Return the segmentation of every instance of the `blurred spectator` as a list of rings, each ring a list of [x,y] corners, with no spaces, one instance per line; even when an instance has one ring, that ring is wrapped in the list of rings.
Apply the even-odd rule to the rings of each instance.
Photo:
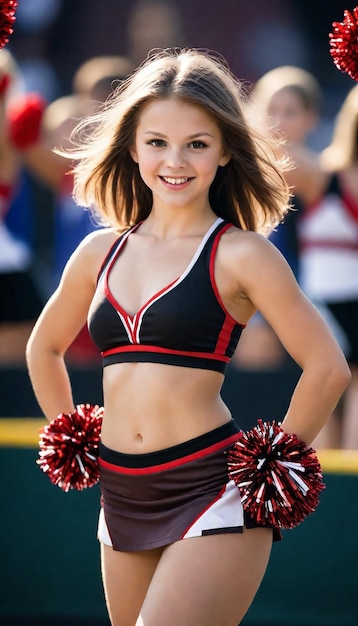
[[[135,68],[134,62],[128,56],[114,55],[107,56],[101,55],[85,60],[75,72],[72,83],[72,88],[73,94],[77,95],[81,100],[81,105],[83,114],[88,114],[92,112],[94,102],[103,103],[121,81],[127,77]]]
[[[77,70],[73,79],[73,91],[71,95],[60,98],[50,104],[45,113],[43,122],[44,138],[49,149],[56,147],[68,147],[72,130],[80,119],[90,114],[108,98],[114,90],[127,75],[133,71],[134,66],[127,57],[117,56],[99,56],[85,61]],[[81,240],[98,226],[90,212],[77,205],[72,198],[72,176],[68,171],[69,165],[66,159],[60,159],[56,156],[50,159],[55,170],[52,177],[53,182],[57,179],[57,183],[53,187],[55,194],[55,231],[52,275],[53,279],[52,289],[56,288],[66,262]],[[46,182],[45,171],[42,179]],[[38,154],[36,162],[40,162]],[[47,182],[51,184],[49,177]]]
[[[261,117],[281,133],[286,141],[288,152],[302,151],[313,160],[318,158],[307,145],[310,135],[319,123],[322,95],[319,83],[312,74],[301,68],[294,66],[280,66],[263,75],[253,87],[251,95],[252,106],[260,113]],[[250,369],[274,369],[283,364],[286,358],[286,353],[273,330],[261,316],[257,314],[250,323],[244,333],[234,361],[238,366]],[[296,277],[299,281],[299,250],[297,224],[303,206],[298,193],[291,200],[293,210],[289,211],[284,221],[270,234],[270,239],[285,257]],[[297,174],[296,170],[288,173],[293,185]]]
[[[347,95],[336,117],[332,141],[322,153],[318,169],[301,157],[297,166],[307,176],[297,181],[301,193],[305,195],[305,210],[300,219],[299,229],[301,253],[301,283],[304,291],[326,317],[346,353],[352,372],[352,380],[342,399],[339,407],[314,443],[315,447],[326,447],[358,449],[358,84]],[[311,183],[303,185],[308,175]]]
[[[8,50],[2,50],[0,56],[0,364],[16,364],[24,362],[26,342],[43,304],[39,286],[36,282],[33,271],[34,249],[35,206],[32,199],[30,178],[24,169],[17,150],[11,141],[16,130],[9,116],[12,103],[22,91],[22,83],[16,62]],[[26,135],[22,126],[20,135]]]
[[[83,117],[90,114],[107,99],[117,86],[135,67],[125,56],[100,56],[85,61],[76,72],[73,79],[73,93],[57,99],[47,106],[42,119],[41,136],[22,152],[23,160],[34,175],[52,190],[54,198],[53,252],[50,271],[49,296],[57,286],[64,267],[71,254],[83,238],[99,226],[89,211],[78,206],[74,201],[72,195],[73,181],[68,160],[61,157],[52,151],[54,147],[68,147],[72,130]],[[97,351],[84,326],[82,331],[69,350],[67,356],[68,360],[78,363],[89,362],[97,357]]]
[[[22,91],[22,80],[15,60],[8,50],[2,50],[0,57],[0,364],[14,364],[23,363],[25,359],[25,344],[43,304],[40,289],[36,283],[32,269],[34,252],[33,248],[34,228],[34,206],[31,196],[31,187],[29,177],[23,168],[17,151],[10,140],[13,128],[10,130],[9,111],[13,101]]]
[[[254,106],[261,111],[261,115],[266,115],[274,126],[282,133],[290,151],[299,149],[316,158],[312,151],[308,146],[309,137],[318,125],[322,102],[322,92],[319,84],[313,75],[301,68],[293,66],[280,66],[266,73],[255,85],[252,92],[252,98]],[[292,199],[292,206],[294,210],[289,212],[283,222],[270,237],[271,241],[278,247],[289,263],[299,281],[299,256],[297,226],[297,220],[302,209],[299,196],[295,194]]]

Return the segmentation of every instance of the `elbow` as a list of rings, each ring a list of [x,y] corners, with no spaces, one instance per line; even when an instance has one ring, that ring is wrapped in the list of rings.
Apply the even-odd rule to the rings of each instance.
[[[352,376],[350,369],[345,359],[342,358],[341,362],[336,364],[331,370],[330,375],[330,383],[337,391],[340,395],[344,392],[351,382]]]
[[[26,363],[29,370],[34,360],[35,354],[37,353],[36,344],[33,334],[31,334],[28,340],[26,346],[25,353]]]
[[[26,363],[28,368],[31,372],[35,364],[43,361],[47,354],[51,352],[50,348],[44,341],[43,336],[42,338],[34,329],[27,342],[25,352]]]

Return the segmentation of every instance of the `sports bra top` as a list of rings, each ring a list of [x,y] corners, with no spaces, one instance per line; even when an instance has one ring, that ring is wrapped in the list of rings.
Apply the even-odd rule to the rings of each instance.
[[[152,296],[134,316],[129,315],[111,293],[108,283],[108,278],[114,265],[130,236],[140,224],[135,225],[119,237],[108,253],[100,270],[95,294],[90,307],[88,317],[88,326],[91,337],[101,352],[104,367],[113,363],[131,362],[150,362],[218,371],[224,373],[237,345],[244,325],[238,323],[227,311],[220,297],[214,277],[214,266],[216,253],[220,237],[232,225],[219,217],[203,238],[186,270],[174,281]]]

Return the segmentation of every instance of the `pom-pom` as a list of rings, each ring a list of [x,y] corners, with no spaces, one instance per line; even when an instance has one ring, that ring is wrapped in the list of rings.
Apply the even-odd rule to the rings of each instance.
[[[39,93],[26,93],[20,95],[13,99],[9,105],[7,112],[9,129],[9,137],[14,147],[20,150],[26,150],[38,142],[41,130],[42,119],[46,108],[46,101]]]
[[[97,405],[81,404],[76,407],[76,411],[69,414],[61,414],[40,430],[40,445],[39,458],[36,462],[45,473],[47,473],[52,483],[59,486],[63,491],[67,492],[71,489],[81,490],[96,484],[99,478],[98,449],[104,408]]]
[[[18,2],[15,0],[0,0],[0,50],[8,43],[10,35],[13,33],[13,25],[16,19],[15,14],[17,8]]]
[[[233,448],[228,453],[228,474],[240,490],[243,507],[258,524],[268,524],[287,529],[297,526],[307,515],[315,510],[319,500],[319,492],[325,488],[322,477],[320,464],[314,451],[293,434],[285,433],[275,421],[271,423],[258,420],[258,425],[247,432],[240,432]]]
[[[329,34],[330,44],[330,53],[337,68],[343,72],[347,73],[353,80],[358,80],[358,6],[351,12],[344,10],[344,18],[343,22],[332,22],[333,32]]]

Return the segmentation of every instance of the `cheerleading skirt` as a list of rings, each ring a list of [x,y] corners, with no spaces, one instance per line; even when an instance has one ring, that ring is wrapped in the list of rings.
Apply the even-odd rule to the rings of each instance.
[[[101,499],[101,508],[98,527],[98,540],[118,551],[141,551],[164,546],[185,538],[225,533],[243,533],[246,529],[258,526],[243,510],[239,490],[233,481],[228,479],[227,452],[234,445],[239,429],[234,420],[205,434],[188,441],[160,451],[137,455],[120,453],[110,449],[100,442],[99,447],[99,456]],[[274,540],[279,538],[279,529],[274,529]]]

